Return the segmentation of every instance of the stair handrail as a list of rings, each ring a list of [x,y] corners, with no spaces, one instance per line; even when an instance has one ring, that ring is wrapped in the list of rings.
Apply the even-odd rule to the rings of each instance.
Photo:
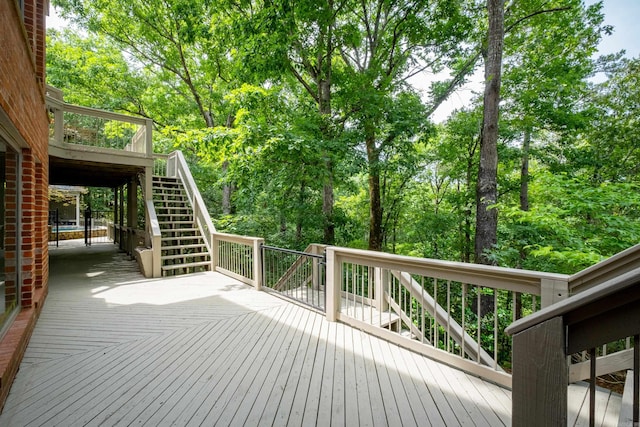
[[[544,420],[550,425],[559,425],[566,417],[568,401],[566,389],[569,378],[568,356],[584,351],[589,351],[592,363],[590,380],[593,391],[590,404],[594,405],[597,368],[596,347],[622,339],[634,336],[634,370],[635,396],[639,395],[638,384],[640,357],[640,346],[637,341],[640,336],[640,267],[624,273],[515,322],[504,331],[513,337],[513,425],[534,425],[535,420]],[[634,422],[638,421],[637,407]],[[590,417],[594,416],[592,405]]]
[[[571,294],[576,294],[589,289],[607,281],[614,277],[640,267],[640,243],[608,258],[569,277],[569,289]]]
[[[216,231],[205,204],[192,176],[190,169],[181,151],[174,151],[168,155],[167,161],[166,176],[180,179],[183,185],[190,203],[193,209],[195,221],[202,234],[208,251],[211,256],[213,266],[214,261],[213,256],[214,239],[213,235]]]

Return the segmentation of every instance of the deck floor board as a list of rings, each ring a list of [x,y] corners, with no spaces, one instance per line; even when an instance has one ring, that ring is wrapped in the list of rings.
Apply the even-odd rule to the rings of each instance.
[[[70,426],[187,425],[299,425],[369,426],[421,425],[450,426],[510,425],[511,392],[340,323],[329,323],[321,313],[265,292],[260,292],[218,273],[201,273],[157,280],[143,280],[134,264],[108,246],[97,245],[79,252],[51,250],[51,272],[49,295],[0,419],[1,426],[58,425]],[[598,401],[606,420],[612,418],[617,402],[612,396],[602,396]],[[574,414],[576,420],[585,410],[583,393]]]

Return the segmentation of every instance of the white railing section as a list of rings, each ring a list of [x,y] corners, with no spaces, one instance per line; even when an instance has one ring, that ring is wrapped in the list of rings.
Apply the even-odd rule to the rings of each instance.
[[[329,247],[327,253],[326,315],[329,320],[339,320],[464,370],[509,387],[512,378],[502,370],[510,366],[510,339],[503,331],[514,318],[505,318],[505,313],[516,311],[513,307],[521,301],[523,316],[567,297],[567,276],[561,275],[401,256],[369,251]]]
[[[213,259],[214,244],[213,243],[213,235],[216,231],[205,204],[192,176],[188,165],[183,155],[180,151],[176,151],[168,155],[166,163],[166,176],[171,177],[179,178],[182,183],[193,210],[195,222],[201,232],[208,251],[212,256],[212,266],[215,261]]]
[[[265,239],[221,233],[212,233],[213,243],[213,254],[214,270],[237,279],[242,282],[253,286],[259,291],[262,285],[261,247]]]
[[[590,385],[589,406],[590,425],[594,425],[596,417],[602,418],[602,414],[596,414],[596,377],[603,373],[633,368],[632,374],[633,392],[630,411],[623,408],[620,414],[631,414],[631,419],[620,419],[621,425],[638,425],[640,417],[640,267],[620,275],[520,320],[508,327],[506,332],[513,336],[513,386],[512,391],[513,425],[521,426],[538,425],[541,419],[548,425],[567,425],[567,386],[570,380],[570,369],[566,359],[587,352]],[[633,339],[633,350],[627,351],[627,356],[613,361],[605,356],[598,358],[598,350],[609,343],[625,344]]]
[[[152,137],[153,120],[86,107],[65,103],[61,91],[52,87],[47,87],[46,103],[53,116],[50,125],[50,144],[63,148],[67,145],[84,147],[88,150],[99,152],[104,151],[126,151],[143,155],[148,158],[153,154]]]
[[[167,160],[169,156],[168,154],[161,154],[155,153],[153,157],[154,158],[153,175],[160,176],[167,176]]]
[[[150,244],[152,251],[152,271],[153,277],[161,277],[161,231],[154,205],[153,200],[146,200],[145,203],[146,212],[148,217],[146,234],[148,239],[150,239]]]

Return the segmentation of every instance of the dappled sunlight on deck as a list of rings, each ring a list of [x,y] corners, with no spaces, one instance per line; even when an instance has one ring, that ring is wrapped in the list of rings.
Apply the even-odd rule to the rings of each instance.
[[[48,424],[53,425],[126,425],[130,423],[149,425],[251,425],[262,423],[277,425],[369,425],[373,424],[394,425],[510,425],[510,392],[340,323],[327,322],[324,315],[211,272],[164,279],[143,280],[133,263],[107,246],[69,255],[53,254],[50,295],[1,418],[2,425]],[[88,272],[106,271],[88,278]]]
[[[322,313],[255,289],[218,273],[207,272],[161,279],[143,279],[135,263],[109,245],[73,250],[52,251],[50,294],[1,417],[0,425],[208,425],[468,425],[491,426],[511,424],[511,392],[339,322],[328,322]]]

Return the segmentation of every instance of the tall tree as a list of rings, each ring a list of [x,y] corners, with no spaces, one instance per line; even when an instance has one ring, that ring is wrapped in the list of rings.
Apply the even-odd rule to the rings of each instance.
[[[403,132],[419,133],[420,127],[417,123],[407,126],[412,113],[406,112],[404,117],[390,112],[397,108],[393,104],[405,102],[409,97],[398,95],[407,87],[406,80],[410,77],[428,70],[433,71],[439,69],[445,60],[458,56],[463,42],[472,28],[471,21],[459,1],[446,1],[434,2],[421,0],[405,1],[374,0],[358,4],[346,14],[349,24],[344,28],[348,35],[339,49],[346,67],[343,99],[349,113],[362,132],[367,157],[370,211],[369,220],[369,250],[381,250],[384,239],[383,219],[384,215],[384,205],[381,178],[384,166],[381,160],[385,151],[401,141],[411,143],[406,139],[400,138]],[[397,123],[390,123],[388,119],[396,119]],[[443,102],[439,99],[433,102]]]
[[[485,65],[485,84],[483,106],[483,121],[480,148],[480,163],[478,175],[476,202],[477,202],[475,243],[475,259],[476,263],[489,264],[493,263],[486,254],[497,242],[498,212],[496,208],[497,198],[497,178],[498,156],[497,144],[502,61],[504,34],[504,0],[487,0],[488,23],[487,46]]]

